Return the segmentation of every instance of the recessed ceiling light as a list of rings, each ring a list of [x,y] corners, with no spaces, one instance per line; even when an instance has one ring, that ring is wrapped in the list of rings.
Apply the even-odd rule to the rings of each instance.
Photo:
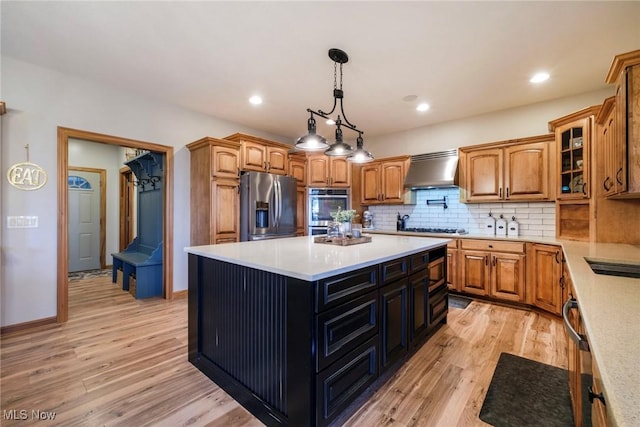
[[[540,73],[536,73],[530,80],[531,83],[540,83],[545,81],[549,79],[550,75],[548,73],[544,72],[538,72]]]
[[[262,104],[263,101],[261,97],[257,95],[255,95],[249,98],[249,102],[253,105],[258,105]]]
[[[429,104],[425,103],[420,103],[416,108],[417,111],[423,112],[429,110],[430,107]]]

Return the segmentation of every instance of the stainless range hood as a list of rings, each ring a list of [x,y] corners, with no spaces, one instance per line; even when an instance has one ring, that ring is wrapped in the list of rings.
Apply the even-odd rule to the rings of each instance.
[[[458,182],[457,176],[458,154],[456,149],[444,151],[411,156],[411,161],[408,173],[405,180],[404,187],[414,190],[421,189],[451,187],[457,186]]]

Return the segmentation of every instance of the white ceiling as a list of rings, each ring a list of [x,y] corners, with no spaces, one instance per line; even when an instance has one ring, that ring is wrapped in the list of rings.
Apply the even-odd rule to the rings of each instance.
[[[327,2],[323,1],[255,2],[17,2],[1,1],[2,54],[198,111],[293,139],[306,132],[307,108],[329,110],[332,104],[333,64],[326,52],[333,47],[344,49],[351,59],[344,66],[345,111],[350,121],[365,131],[365,138],[607,88],[604,80],[614,55],[640,48],[640,2],[409,2],[387,1]],[[534,86],[527,81],[534,71],[547,70],[552,78],[544,85]],[[252,94],[260,94],[266,101],[257,108],[246,102]],[[416,102],[428,101],[432,108],[426,113],[415,112]],[[407,95],[417,95],[417,101],[403,101]]]

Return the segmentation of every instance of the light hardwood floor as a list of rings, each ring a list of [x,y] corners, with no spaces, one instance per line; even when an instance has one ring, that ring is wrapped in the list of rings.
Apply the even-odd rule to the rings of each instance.
[[[70,319],[66,324],[43,327],[1,337],[1,426],[21,425],[92,426],[110,425],[135,426],[257,426],[262,424],[187,361],[187,299],[169,301],[158,299],[136,300],[104,277],[69,282]],[[486,426],[478,415],[500,353],[507,352],[566,368],[566,343],[560,320],[551,316],[473,301],[466,309],[450,308],[448,322],[426,344],[377,391],[353,405],[355,412],[349,419],[339,421],[348,426]],[[32,417],[33,411],[55,411],[54,421],[38,421]],[[10,420],[12,413],[15,418],[26,414],[26,420]]]

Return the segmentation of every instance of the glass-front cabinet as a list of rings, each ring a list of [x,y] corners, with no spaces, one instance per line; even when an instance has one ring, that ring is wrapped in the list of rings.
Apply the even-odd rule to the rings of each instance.
[[[589,200],[592,186],[591,178],[591,155],[594,124],[594,118],[600,109],[600,105],[596,105],[549,122],[549,130],[555,132],[557,154],[556,159],[557,164],[556,195],[557,200]]]
[[[560,146],[559,161],[560,178],[558,181],[559,188],[557,190],[558,198],[562,199],[573,198],[589,198],[589,146],[590,124],[589,119],[583,119],[576,122],[560,127],[556,130],[557,140]]]

